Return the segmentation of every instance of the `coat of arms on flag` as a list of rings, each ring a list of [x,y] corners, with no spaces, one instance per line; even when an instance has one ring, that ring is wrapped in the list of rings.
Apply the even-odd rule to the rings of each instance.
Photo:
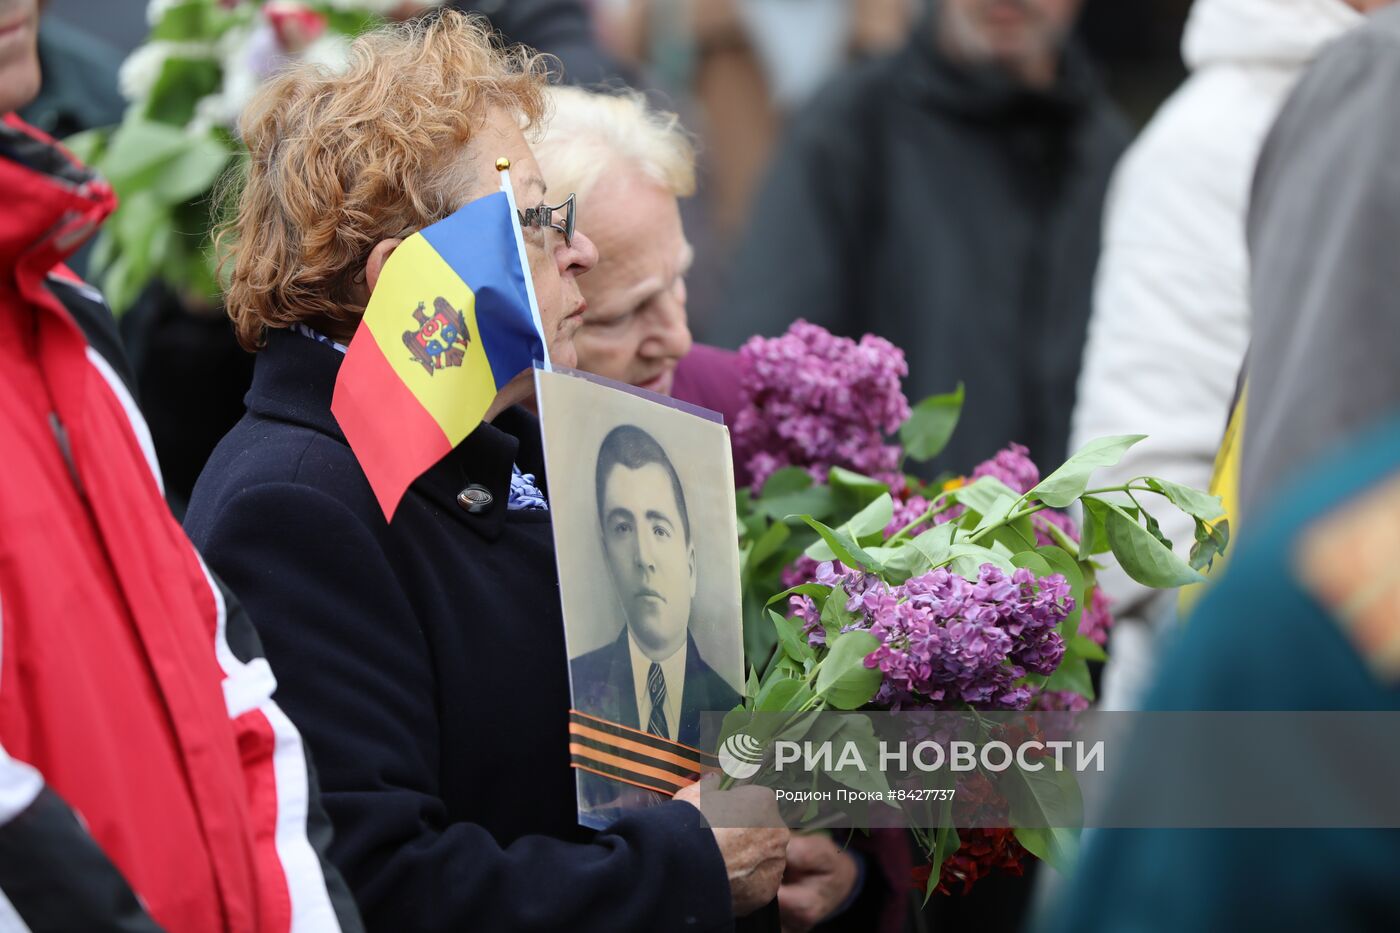
[[[414,320],[418,325],[417,330],[408,330],[403,333],[404,344],[417,362],[421,364],[430,375],[446,366],[460,366],[465,358],[467,348],[471,339],[462,313],[452,307],[446,298],[439,296],[434,301],[434,313],[430,318],[426,313],[424,303],[420,301],[413,313]]]

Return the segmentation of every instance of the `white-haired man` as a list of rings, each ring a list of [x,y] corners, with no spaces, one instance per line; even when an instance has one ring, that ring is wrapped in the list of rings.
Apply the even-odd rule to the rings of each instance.
[[[569,87],[552,87],[554,113],[544,137],[532,147],[552,187],[574,192],[587,222],[587,233],[598,247],[599,262],[588,278],[579,280],[588,306],[575,341],[581,369],[664,394],[671,394],[677,363],[690,352],[692,344],[686,313],[685,275],[691,265],[692,251],[683,231],[678,201],[695,191],[694,150],[675,115],[649,109],[640,93],[600,94]]]

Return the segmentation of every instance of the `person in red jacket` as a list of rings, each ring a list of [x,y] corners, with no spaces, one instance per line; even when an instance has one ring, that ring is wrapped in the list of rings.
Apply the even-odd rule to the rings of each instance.
[[[276,683],[245,615],[204,565],[164,503],[149,433],[135,405],[110,314],[100,296],[61,265],[114,207],[112,189],[55,143],[12,114],[38,90],[36,0],[0,0],[0,330],[0,930],[359,931],[361,924],[343,882],[322,856],[329,834],[309,760],[296,729],[272,700]]]

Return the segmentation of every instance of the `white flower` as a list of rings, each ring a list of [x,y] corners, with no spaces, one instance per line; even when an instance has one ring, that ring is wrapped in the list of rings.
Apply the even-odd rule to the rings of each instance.
[[[196,103],[193,117],[185,128],[186,133],[191,136],[203,136],[216,127],[232,127],[238,113],[231,109],[224,95],[219,92],[200,98]]]
[[[334,73],[344,72],[349,63],[350,38],[344,35],[325,33],[303,51],[304,60],[320,65]]]

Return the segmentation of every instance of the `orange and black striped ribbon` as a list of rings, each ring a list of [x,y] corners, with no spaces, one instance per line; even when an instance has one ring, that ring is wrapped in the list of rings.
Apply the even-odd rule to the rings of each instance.
[[[573,767],[669,796],[697,780],[705,772],[718,768],[717,758],[696,748],[571,709],[569,723],[571,762]]]

